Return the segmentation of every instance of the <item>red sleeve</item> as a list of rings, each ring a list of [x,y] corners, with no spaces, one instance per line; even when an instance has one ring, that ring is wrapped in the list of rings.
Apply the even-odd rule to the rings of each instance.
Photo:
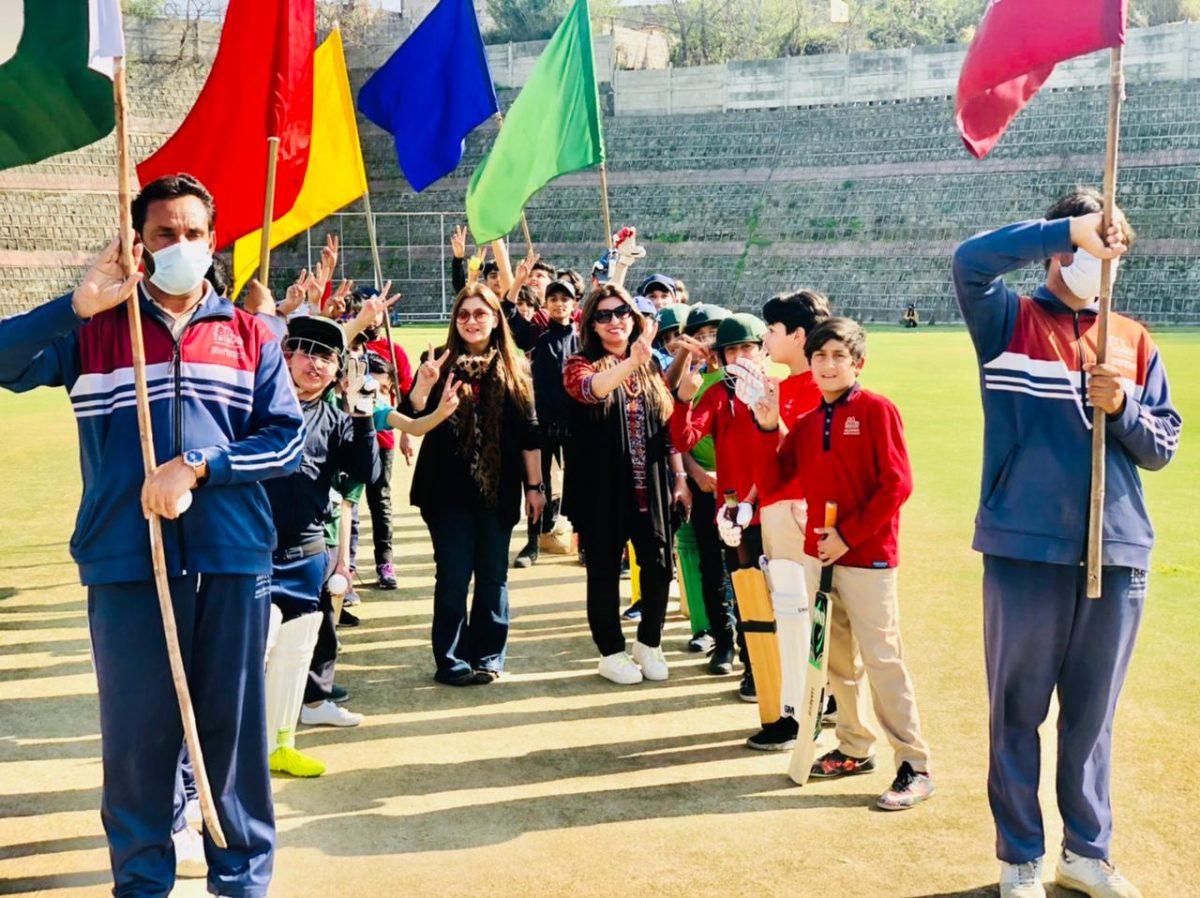
[[[569,396],[575,401],[586,404],[597,404],[602,401],[593,396],[590,387],[592,377],[595,373],[594,367],[584,356],[574,355],[568,359],[563,371],[563,377],[564,387]]]
[[[781,445],[780,440],[780,431],[765,432],[760,430],[752,448],[754,476],[760,495],[774,495],[780,493],[795,478],[798,468],[799,422],[791,432],[784,430],[785,436]]]
[[[705,436],[711,433],[720,405],[722,391],[715,385],[706,391],[694,408],[691,402],[677,402],[670,420],[670,428],[673,445],[680,451],[689,451]]]
[[[414,378],[409,359],[402,347],[398,344],[393,342],[396,358],[398,382],[399,389],[402,396],[407,396],[412,388]]]
[[[898,513],[900,508],[912,493],[913,479],[905,443],[901,418],[895,406],[886,400],[878,400],[872,404],[869,416],[869,431],[872,442],[872,451],[878,479],[876,485],[860,508],[847,517],[838,521],[837,529],[847,544],[852,548],[861,544],[885,527]]]

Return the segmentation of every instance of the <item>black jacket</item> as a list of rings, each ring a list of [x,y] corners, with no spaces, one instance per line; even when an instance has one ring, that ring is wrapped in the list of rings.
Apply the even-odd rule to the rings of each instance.
[[[551,321],[547,331],[538,340],[532,354],[532,375],[538,420],[543,433],[548,436],[561,438],[569,434],[572,401],[564,388],[563,372],[567,359],[579,351],[579,340],[573,323],[562,325]]]
[[[340,472],[359,482],[372,484],[379,476],[380,464],[372,417],[352,418],[323,398],[301,404],[307,433],[300,468],[293,474],[264,482],[278,536],[277,550],[297,548],[324,539],[323,528],[328,516],[330,487],[335,475]]]

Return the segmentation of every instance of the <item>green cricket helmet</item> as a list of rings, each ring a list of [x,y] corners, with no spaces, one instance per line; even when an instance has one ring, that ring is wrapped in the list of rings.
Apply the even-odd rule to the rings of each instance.
[[[702,328],[709,325],[718,325],[722,321],[730,317],[731,313],[727,309],[707,303],[700,303],[693,306],[687,317],[683,332],[689,336],[693,336]]]
[[[727,347],[747,343],[762,343],[767,329],[765,324],[757,317],[748,313],[736,313],[720,321],[716,336],[715,348],[719,351]]]
[[[677,304],[665,307],[657,311],[658,332],[660,336],[672,330],[682,330],[687,319],[689,310],[687,306]]]

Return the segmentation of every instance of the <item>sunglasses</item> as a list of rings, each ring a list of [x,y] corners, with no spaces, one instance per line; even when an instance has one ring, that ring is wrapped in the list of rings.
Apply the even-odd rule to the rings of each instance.
[[[633,309],[627,304],[622,305],[611,309],[603,309],[595,312],[593,318],[596,323],[601,324],[607,324],[615,317],[623,320],[629,318],[633,313]]]
[[[465,310],[460,310],[456,315],[456,320],[461,323],[465,323],[472,320],[482,322],[491,318],[493,314],[491,310],[485,309],[477,309],[473,311]]]

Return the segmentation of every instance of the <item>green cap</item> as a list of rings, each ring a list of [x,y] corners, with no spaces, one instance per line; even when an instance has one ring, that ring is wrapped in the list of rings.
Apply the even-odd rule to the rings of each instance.
[[[727,309],[707,303],[700,303],[693,306],[688,315],[684,331],[688,336],[692,336],[704,326],[718,324],[729,317],[731,313]]]
[[[658,310],[657,318],[659,333],[676,329],[682,329],[688,317],[689,309],[686,305],[675,304]]]
[[[726,318],[720,322],[717,332],[715,345],[718,350],[731,346],[747,343],[762,343],[766,330],[766,325],[756,316],[746,313],[737,313]]]

